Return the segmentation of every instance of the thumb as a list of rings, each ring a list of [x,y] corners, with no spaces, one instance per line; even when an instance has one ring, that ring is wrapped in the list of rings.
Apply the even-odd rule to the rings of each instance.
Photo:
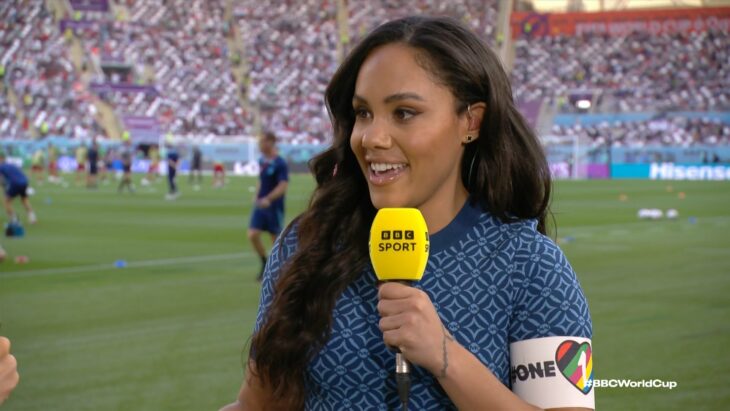
[[[0,358],[2,358],[8,355],[10,350],[10,345],[11,347],[10,341],[5,337],[0,336]]]

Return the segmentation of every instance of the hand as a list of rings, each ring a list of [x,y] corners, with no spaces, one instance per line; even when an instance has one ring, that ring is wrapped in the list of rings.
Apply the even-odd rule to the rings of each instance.
[[[19,379],[19,375],[17,371],[17,363],[15,357],[9,353],[10,347],[10,341],[4,337],[0,337],[0,405],[7,398],[18,383]]]
[[[271,205],[271,201],[266,197],[261,197],[263,198],[257,199],[256,203],[259,208],[267,208]]]
[[[443,366],[443,356],[445,331],[442,322],[435,309],[429,297],[424,291],[397,282],[388,282],[380,285],[378,295],[379,301],[377,308],[381,316],[379,326],[383,334],[383,339],[386,344],[393,347],[398,347],[407,360],[414,364],[420,365],[436,375]]]

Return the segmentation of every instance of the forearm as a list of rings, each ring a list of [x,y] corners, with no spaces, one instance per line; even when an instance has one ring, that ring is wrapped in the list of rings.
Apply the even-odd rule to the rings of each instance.
[[[288,182],[286,181],[281,181],[266,197],[270,202],[276,200],[284,195],[288,186]]]
[[[434,374],[442,387],[459,410],[538,410],[518,397],[499,381],[491,371],[470,352],[454,340],[447,339],[445,355],[442,368]]]

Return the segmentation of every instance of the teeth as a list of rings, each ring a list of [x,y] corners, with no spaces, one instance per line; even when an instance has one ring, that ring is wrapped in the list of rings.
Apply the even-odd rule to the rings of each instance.
[[[382,172],[393,169],[393,170],[397,170],[405,167],[405,164],[401,164],[381,163],[370,163],[370,168],[374,171],[378,172]]]

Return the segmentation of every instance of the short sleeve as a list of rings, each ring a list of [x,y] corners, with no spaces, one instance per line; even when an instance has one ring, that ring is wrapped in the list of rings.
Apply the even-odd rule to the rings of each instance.
[[[537,338],[553,336],[570,336],[592,338],[592,324],[586,299],[573,269],[560,248],[549,238],[533,230],[522,229],[515,239],[515,274],[513,278],[513,307],[509,332],[509,343]]]
[[[294,252],[297,245],[297,240],[296,227],[292,225],[291,229],[286,230],[284,235],[279,236],[272,247],[265,269],[263,276],[258,311],[254,331],[258,331],[263,324],[274,296],[274,287],[280,275],[282,268]]]
[[[277,176],[276,178],[278,183],[282,181],[288,181],[288,168],[286,162],[283,158],[279,157],[277,161]]]

